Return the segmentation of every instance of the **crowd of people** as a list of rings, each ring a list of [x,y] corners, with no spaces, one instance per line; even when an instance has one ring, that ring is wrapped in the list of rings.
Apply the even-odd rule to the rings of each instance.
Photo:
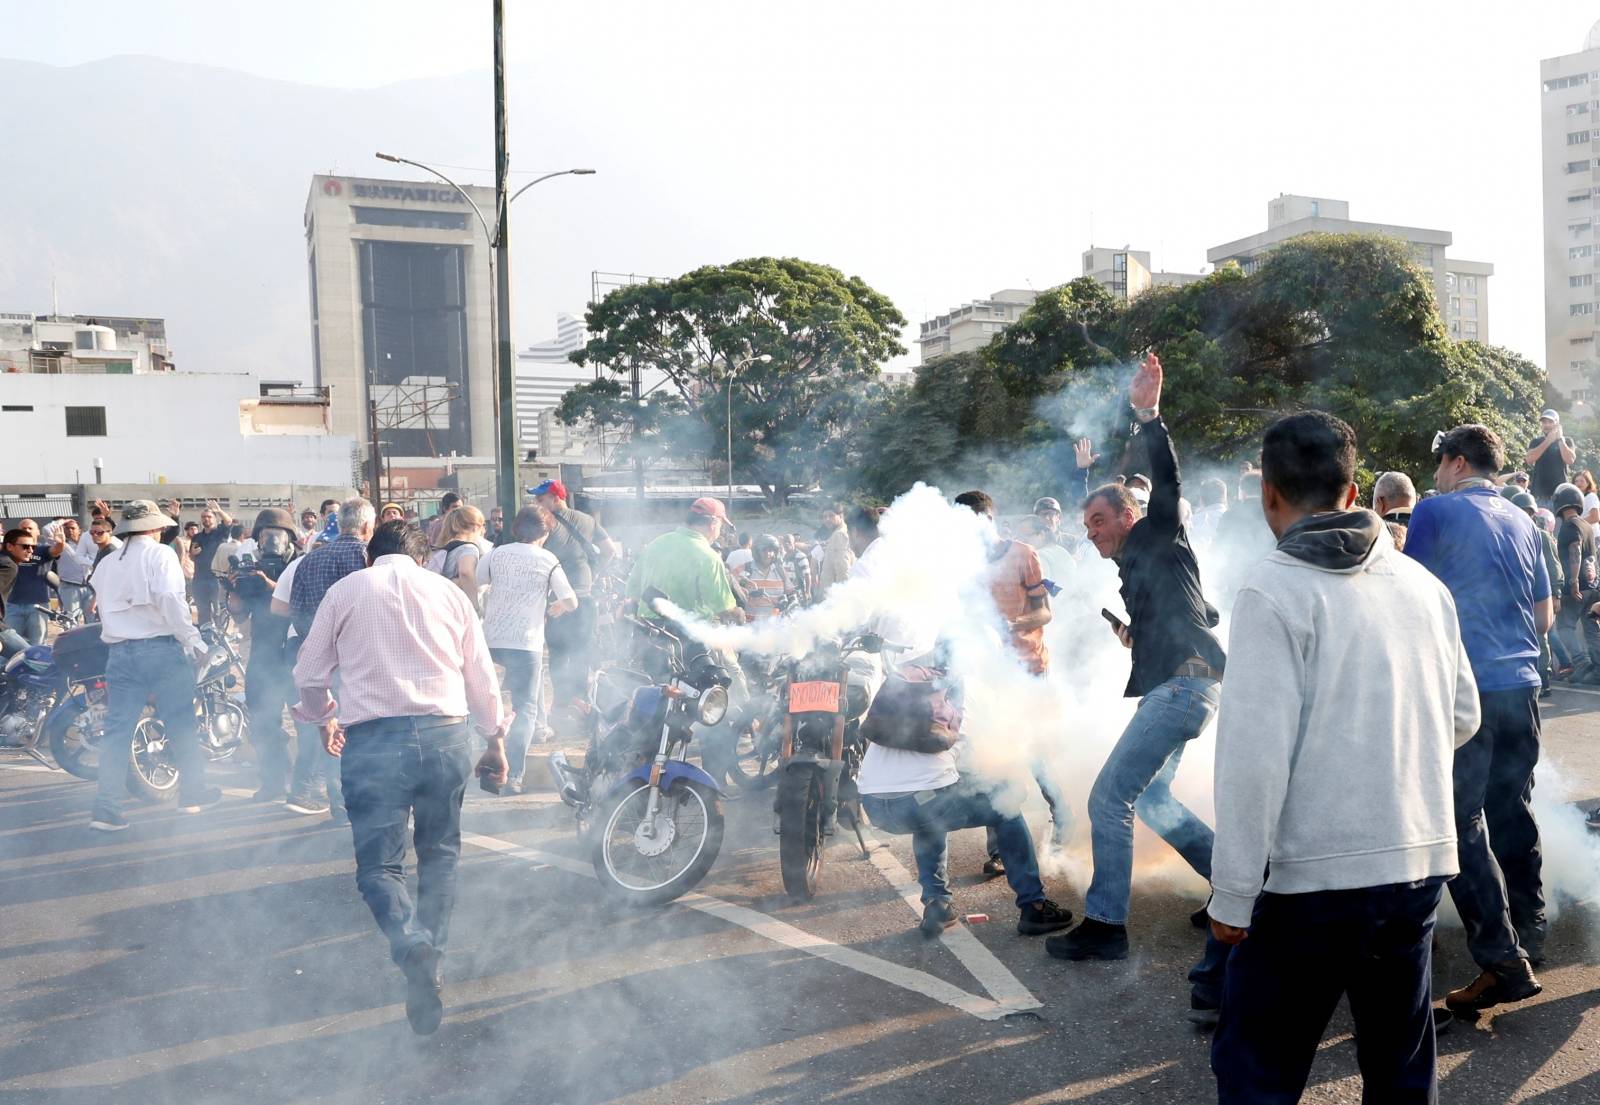
[[[979,517],[987,545],[987,587],[1011,657],[1028,678],[1047,678],[1053,659],[1046,631],[1061,610],[1078,617],[1095,561],[1113,566],[1124,613],[1099,612],[1130,660],[1124,693],[1137,706],[1087,793],[1093,870],[1080,920],[1047,896],[1029,826],[958,753],[869,745],[857,783],[874,826],[912,839],[929,938],[957,922],[946,862],[950,831],[987,829],[986,874],[1009,880],[1024,935],[1045,935],[1048,955],[1071,962],[1128,956],[1135,818],[1142,820],[1212,887],[1207,907],[1192,918],[1208,939],[1192,973],[1191,1020],[1216,1027],[1212,1057],[1222,1101],[1297,1101],[1336,1002],[1349,994],[1368,1100],[1433,1100],[1436,1021],[1537,995],[1546,933],[1539,829],[1529,801],[1540,738],[1539,696],[1557,679],[1600,684],[1599,496],[1552,410],[1514,473],[1493,430],[1472,424],[1438,434],[1429,493],[1403,472],[1380,473],[1360,507],[1354,431],[1318,411],[1276,421],[1234,487],[1211,475],[1190,503],[1161,407],[1162,367],[1152,354],[1130,387],[1135,472],[1090,486],[1100,456],[1081,440],[1063,489],[1082,521],[1049,496],[1008,522],[976,488],[953,499]],[[230,620],[250,636],[245,691],[259,783],[254,797],[351,826],[359,887],[405,976],[412,1027],[431,1033],[442,1015],[439,964],[448,937],[464,790],[475,773],[491,793],[520,794],[528,748],[581,715],[595,670],[601,582],[620,565],[621,546],[552,479],[532,488],[510,523],[448,494],[426,527],[399,505],[326,500],[316,510],[262,509],[248,530],[213,500],[185,526],[175,503],[95,504],[87,530],[73,518],[8,527],[0,560],[0,643],[8,653],[44,641],[50,619],[98,619],[109,653],[107,720],[90,828],[123,831],[121,784],[135,721],[153,701],[180,769],[179,810],[198,813],[220,800],[195,746],[192,661],[206,650],[198,625]],[[849,579],[892,587],[878,508],[827,506],[815,532],[735,532],[722,501],[698,498],[679,526],[638,550],[625,590],[641,619],[661,616],[645,598],[658,592],[700,620],[740,622],[780,618]],[[867,627],[898,647],[892,667],[959,689],[938,635],[902,611],[880,610]],[[1480,972],[1431,1009],[1432,925],[1448,889]],[[1170,786],[1186,747],[1216,721],[1215,827],[1178,801]],[[1074,814],[1043,763],[1034,771],[1050,814],[1052,844],[1064,842]],[[404,881],[406,819],[415,825],[417,900]]]

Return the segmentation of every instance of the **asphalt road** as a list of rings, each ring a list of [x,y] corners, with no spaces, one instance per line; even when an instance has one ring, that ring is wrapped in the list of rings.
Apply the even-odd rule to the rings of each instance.
[[[229,800],[201,816],[137,807],[130,832],[108,837],[87,830],[91,785],[0,752],[0,1104],[387,1102],[895,1103],[1200,1102],[1215,1100],[1207,1035],[1186,1023],[1186,971],[1202,947],[1186,916],[1200,903],[1193,883],[1173,883],[1158,842],[1145,841],[1134,895],[1133,956],[1119,964],[1064,964],[1046,958],[1041,939],[1020,937],[1004,880],[979,881],[982,835],[966,831],[951,840],[959,909],[991,916],[927,943],[915,931],[913,864],[904,839],[876,838],[866,859],[847,836],[831,849],[823,893],[804,905],[783,897],[764,798],[731,801],[725,850],[698,896],[642,914],[603,906],[571,833],[569,813],[545,794],[498,800],[472,791],[463,821],[467,838],[445,972],[447,1019],[437,1035],[418,1040],[405,1023],[402,980],[354,887],[349,830],[248,800],[249,768],[219,770]],[[1542,996],[1441,1037],[1442,1102],[1600,1103],[1600,903],[1566,904],[1553,930]],[[1547,709],[1546,751],[1585,806],[1600,798],[1600,694],[1561,690]],[[1306,1102],[1353,1103],[1361,1099],[1347,1015],[1341,1010],[1318,1058]],[[1435,991],[1474,975],[1457,930],[1442,930]],[[1082,887],[1047,879],[1052,896],[1077,911]],[[1583,864],[1594,855],[1583,841],[1562,862]]]

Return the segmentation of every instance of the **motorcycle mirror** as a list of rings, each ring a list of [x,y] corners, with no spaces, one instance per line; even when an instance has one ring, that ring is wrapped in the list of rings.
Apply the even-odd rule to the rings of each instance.
[[[883,641],[880,635],[874,634],[864,634],[860,639],[861,650],[868,653],[881,653],[883,650]]]

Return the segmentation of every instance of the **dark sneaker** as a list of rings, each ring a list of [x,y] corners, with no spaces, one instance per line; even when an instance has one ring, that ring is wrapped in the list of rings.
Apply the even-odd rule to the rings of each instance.
[[[1585,821],[1585,825],[1590,829],[1600,831],[1600,807],[1596,807],[1595,809],[1590,811]]]
[[[1003,861],[998,857],[991,857],[982,865],[982,874],[986,877],[991,878],[1004,876],[1006,869]]]
[[[522,780],[509,780],[499,788],[498,794],[502,797],[519,796],[525,793],[525,788]]]
[[[1456,1014],[1447,1008],[1435,1007],[1432,1011],[1433,1026],[1436,1035],[1441,1035],[1450,1031],[1457,1021],[1465,1017],[1476,1017],[1475,1013]]]
[[[287,808],[300,814],[311,815],[329,812],[329,806],[326,800],[314,795],[299,793],[289,795],[286,801]]]
[[[1108,924],[1092,919],[1086,919],[1070,932],[1049,937],[1046,942],[1046,951],[1054,958],[1076,961],[1092,959],[1101,960],[1124,960],[1129,953],[1126,926]]]
[[[1493,965],[1485,970],[1471,983],[1465,987],[1449,992],[1445,1000],[1446,1007],[1453,1012],[1469,1012],[1487,1009],[1500,1004],[1519,1002],[1540,994],[1542,988],[1526,959],[1517,959]]]
[[[110,808],[96,806],[92,813],[89,826],[92,830],[104,832],[116,832],[126,830],[129,826],[129,820],[120,812]]]
[[[1069,926],[1074,918],[1072,912],[1062,908],[1052,901],[1047,899],[1021,907],[1017,930],[1020,935],[1040,935],[1060,930]]]
[[[1192,927],[1198,930],[1205,931],[1209,929],[1210,924],[1210,920],[1208,912],[1208,906],[1204,906],[1190,914],[1189,920]]]
[[[956,924],[957,918],[952,902],[948,900],[936,900],[925,905],[923,918],[919,927],[924,937],[928,939],[934,939]]]
[[[223,796],[220,788],[208,786],[196,791],[181,795],[178,808],[181,812],[193,814],[215,806],[221,802]]]
[[[1215,1028],[1219,1020],[1220,1010],[1218,1006],[1195,995],[1191,995],[1190,1006],[1186,1016],[1188,1021],[1200,1028]]]
[[[439,973],[440,955],[431,944],[417,944],[408,951],[402,967],[407,980],[406,1014],[414,1033],[429,1036],[437,1030],[442,1020],[443,1011]]]
[[[250,801],[254,803],[270,803],[283,801],[289,793],[286,788],[268,785],[260,787],[251,797]]]

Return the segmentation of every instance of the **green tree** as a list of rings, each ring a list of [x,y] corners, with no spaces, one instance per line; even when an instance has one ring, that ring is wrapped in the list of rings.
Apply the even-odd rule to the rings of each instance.
[[[1189,286],[1154,289],[1124,305],[1086,278],[1043,293],[1027,313],[990,346],[962,362],[942,357],[921,368],[911,401],[884,416],[903,425],[873,425],[869,437],[892,440],[913,434],[927,449],[903,449],[893,464],[862,471],[859,482],[884,497],[914,481],[960,472],[1025,493],[1060,485],[1070,437],[1092,436],[1114,471],[1129,428],[1124,393],[1135,361],[1147,350],[1157,350],[1167,373],[1163,407],[1186,458],[1231,464],[1255,454],[1264,427],[1281,414],[1312,408],[1327,410],[1351,422],[1373,467],[1402,468],[1422,477],[1432,470],[1430,447],[1434,431],[1467,422],[1483,422],[1502,434],[1514,465],[1535,428],[1545,377],[1537,366],[1509,350],[1449,340],[1439,317],[1432,279],[1413,264],[1404,243],[1377,235],[1319,235],[1300,237],[1277,247],[1252,274],[1231,265]]]
[[[592,338],[572,359],[622,377],[636,365],[666,373],[668,392],[679,401],[648,428],[622,387],[606,377],[576,389],[557,414],[563,420],[640,430],[662,455],[693,455],[722,461],[731,388],[734,469],[738,479],[759,483],[772,506],[784,506],[791,491],[813,487],[844,459],[847,437],[883,362],[904,351],[897,338],[906,321],[889,299],[860,280],[830,267],[794,259],[758,258],[698,269],[670,281],[619,288],[590,309],[585,319]],[[687,421],[697,423],[698,433],[688,432]]]

